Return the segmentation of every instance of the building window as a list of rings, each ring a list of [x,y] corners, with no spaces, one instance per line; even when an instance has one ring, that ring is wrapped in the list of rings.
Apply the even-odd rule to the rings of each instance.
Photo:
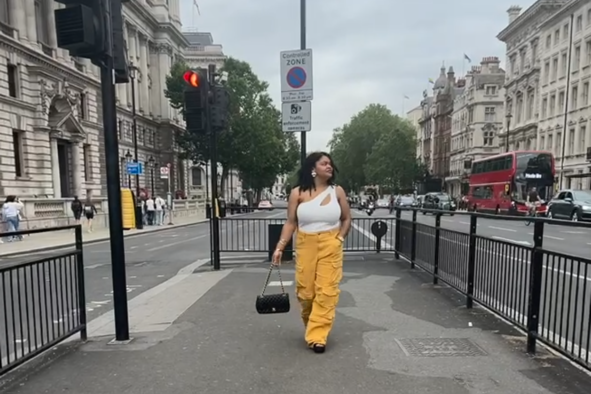
[[[576,32],[580,32],[582,30],[583,26],[583,17],[582,15],[578,15],[576,19]]]
[[[485,107],[485,122],[495,122],[496,120],[496,118],[495,107]]]
[[[37,42],[47,47],[48,46],[47,39],[49,36],[49,31],[47,22],[48,20],[46,16],[50,13],[46,9],[45,5],[49,3],[42,0],[35,0],[35,18],[37,37]],[[52,48],[43,48],[45,55],[51,55],[51,49]],[[49,49],[50,52],[46,51]]]
[[[573,70],[571,71],[578,71],[580,67],[581,57],[581,46],[579,45],[578,44],[575,48],[574,52],[573,65],[572,64]]]
[[[585,65],[591,65],[591,40],[588,40],[586,43],[586,58]]]
[[[560,77],[562,77],[566,76],[568,59],[567,54],[565,51],[561,56],[561,70]]]
[[[539,150],[543,150],[547,149],[545,147],[545,138],[546,137],[542,136],[540,138],[540,143]]]
[[[568,38],[569,34],[569,25],[568,23],[564,25],[563,30],[563,35],[562,39],[565,40]]]
[[[191,171],[191,185],[194,186],[202,186],[202,176],[203,170],[199,167],[193,167]]]
[[[549,61],[544,64],[544,74],[543,81],[544,83],[548,83],[550,78],[550,63]]]
[[[24,174],[24,168],[23,135],[24,133],[22,131],[13,129],[12,133],[13,145],[13,149],[15,165],[15,173],[16,177],[22,177]]]
[[[17,98],[18,96],[18,67],[13,64],[9,64],[8,63],[7,68],[8,88],[10,97]]]
[[[483,135],[483,138],[484,146],[493,146],[494,140],[494,135],[493,131],[485,131]]]
[[[565,105],[565,92],[563,91],[559,93],[558,104],[558,111],[559,113],[563,112]]]
[[[554,153],[557,156],[562,157],[562,133],[557,133],[556,138],[556,149]]]
[[[87,108],[87,95],[84,93],[80,94],[79,110],[79,114],[81,119],[86,120],[88,119]]]
[[[591,24],[591,7],[589,10],[588,8],[587,15],[587,25],[590,26]]]
[[[573,109],[573,110],[578,108],[578,87],[576,86],[575,85],[572,89],[571,96],[572,106],[571,104],[571,109]]]
[[[554,45],[557,46],[560,40],[560,29],[556,29],[554,33]]]
[[[530,120],[533,118],[534,112],[535,95],[533,89],[532,89],[528,91],[527,100],[527,107],[526,120]]]
[[[554,58],[552,62],[552,76],[551,80],[554,81],[557,79],[558,73],[558,58]]]
[[[571,155],[575,153],[575,130],[574,128],[569,130],[569,149],[568,154],[572,154]]]
[[[550,102],[548,112],[549,112],[549,116],[554,116],[556,109],[556,96],[554,93],[550,98]]]
[[[84,170],[84,172],[85,181],[89,183],[92,179],[92,175],[91,154],[91,147],[89,144],[85,144],[83,147]]]
[[[547,115],[547,111],[548,99],[546,98],[545,97],[542,101],[541,111],[541,115],[542,119],[545,119]]]
[[[589,82],[585,82],[583,83],[582,96],[582,106],[586,106],[589,105],[589,98],[590,86]]]
[[[487,86],[486,89],[486,95],[496,95],[497,91],[497,87],[495,86]]]
[[[546,38],[546,49],[550,49],[551,47],[552,42],[552,38],[551,34],[548,34]]]
[[[581,124],[579,132],[580,140],[579,147],[584,154],[586,151],[587,146],[586,145],[586,126]]]
[[[0,25],[10,26],[11,25],[10,16],[9,4],[9,0],[0,0]],[[5,29],[2,29],[3,32],[5,32]]]

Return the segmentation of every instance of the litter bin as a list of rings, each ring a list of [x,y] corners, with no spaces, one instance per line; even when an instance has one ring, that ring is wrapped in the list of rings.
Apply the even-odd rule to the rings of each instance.
[[[268,224],[268,258],[270,262],[273,255],[277,245],[280,239],[283,226],[282,224]],[[284,249],[282,257],[282,261],[289,261],[293,260],[293,251],[292,240],[290,239]]]

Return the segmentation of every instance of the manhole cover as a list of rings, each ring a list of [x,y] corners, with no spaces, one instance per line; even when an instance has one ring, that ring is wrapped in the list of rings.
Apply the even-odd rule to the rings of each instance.
[[[418,338],[414,339],[396,339],[398,344],[407,356],[416,357],[472,357],[485,356],[488,354],[469,339],[463,338]]]

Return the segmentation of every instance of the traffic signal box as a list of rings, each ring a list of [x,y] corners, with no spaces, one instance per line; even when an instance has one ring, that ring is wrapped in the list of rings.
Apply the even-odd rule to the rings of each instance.
[[[199,69],[197,70],[189,70],[184,73],[183,77],[186,84],[184,95],[184,103],[186,127],[188,132],[198,134],[206,134],[207,109],[209,90],[209,84],[206,70]]]
[[[122,4],[131,0],[54,0],[65,5],[65,8],[55,10],[56,35],[58,47],[68,50],[71,56],[76,57],[91,59],[94,64],[100,65],[105,56],[112,56],[116,79],[116,83],[129,83],[129,73],[125,51],[125,45],[123,37],[123,27]],[[110,19],[106,18],[107,12],[110,8]],[[109,37],[109,26],[112,30]]]

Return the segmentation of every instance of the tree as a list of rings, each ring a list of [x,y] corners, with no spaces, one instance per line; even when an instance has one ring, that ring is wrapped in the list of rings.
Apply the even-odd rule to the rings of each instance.
[[[412,126],[407,122],[395,115],[385,106],[378,104],[372,104],[351,118],[350,122],[333,131],[333,135],[329,143],[332,155],[339,170],[338,182],[347,189],[357,192],[364,186],[372,184],[393,188],[412,186],[419,168],[416,159],[416,143]]]
[[[221,186],[225,184],[231,168],[239,171],[246,186],[260,193],[261,188],[272,186],[277,176],[289,172],[297,163],[299,145],[293,134],[284,134],[281,129],[281,114],[274,106],[267,92],[268,84],[257,77],[248,63],[229,57],[219,72],[226,72],[228,76],[225,86],[229,91],[230,99],[229,128],[218,134],[218,160],[223,169]],[[188,69],[184,62],[177,62],[171,69],[171,74],[167,77],[165,94],[174,108],[182,109],[184,84],[182,74]],[[189,133],[184,133],[179,139],[179,144],[186,153],[186,157],[194,161],[209,160],[209,139],[205,136],[196,136]],[[224,189],[220,191],[224,196]]]

